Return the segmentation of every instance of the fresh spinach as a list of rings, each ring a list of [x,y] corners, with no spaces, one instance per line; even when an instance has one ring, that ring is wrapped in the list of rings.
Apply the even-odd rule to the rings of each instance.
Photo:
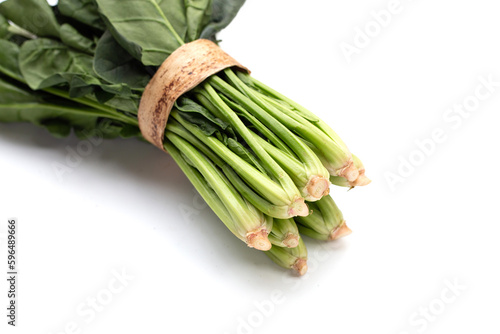
[[[215,42],[217,41],[216,34],[228,26],[233,20],[245,2],[245,0],[212,0],[212,15],[210,21],[210,23],[205,26],[199,38],[209,39]]]
[[[152,65],[157,66],[162,64],[164,60],[184,42],[187,30],[184,1],[180,0],[172,0],[168,1],[160,0],[97,0],[100,10],[114,29],[110,31],[117,33],[121,36],[115,36],[118,42],[123,42],[124,38],[128,43],[119,43],[128,51],[137,57],[136,50],[140,48],[140,60],[145,65]],[[131,50],[132,46],[135,50]]]
[[[152,73],[146,68],[136,59],[126,52],[115,39],[109,31],[106,31],[100,39],[97,45],[94,60],[94,69],[99,77],[111,83],[118,84],[123,83],[135,89],[144,89],[152,77]]]
[[[8,0],[0,4],[0,12],[4,17],[25,29],[38,36],[49,37],[59,37],[60,32],[60,27],[54,14],[51,7],[48,4],[46,0]]]
[[[97,4],[95,0],[59,0],[58,4],[58,8],[62,15],[80,22],[95,29],[103,31],[106,27],[104,22],[99,14]]]
[[[84,53],[91,55],[94,53],[96,47],[96,43],[92,40],[79,33],[79,31],[75,28],[69,24],[66,23],[61,25],[60,34],[61,41],[68,46]]]

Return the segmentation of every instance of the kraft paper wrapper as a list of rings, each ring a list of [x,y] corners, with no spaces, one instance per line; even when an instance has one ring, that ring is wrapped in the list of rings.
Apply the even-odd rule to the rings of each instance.
[[[165,60],[147,86],[141,99],[138,114],[139,127],[144,138],[164,151],[163,143],[165,130],[168,118],[175,101],[182,95],[197,86],[210,76],[230,67],[235,67],[249,73],[250,71],[235,60],[214,43],[204,39],[200,39],[181,46]]]

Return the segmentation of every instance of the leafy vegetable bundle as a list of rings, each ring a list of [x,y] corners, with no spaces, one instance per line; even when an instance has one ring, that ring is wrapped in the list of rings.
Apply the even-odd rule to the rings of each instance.
[[[231,22],[245,1],[239,0],[61,0],[53,8],[44,0],[8,0],[0,4],[0,122],[30,122],[46,128],[55,136],[64,137],[73,132],[82,138],[100,128],[106,137],[136,137],[147,139],[169,153],[212,209],[232,233],[250,247],[264,251],[277,264],[303,274],[307,269],[307,251],[300,235],[322,240],[335,240],[350,233],[341,212],[329,194],[331,183],[345,187],[363,186],[370,182],[359,159],[351,153],[336,133],[313,113],[252,77],[243,66],[226,66],[173,98],[173,92],[200,71],[197,64],[189,73],[183,67],[177,72],[167,64],[166,59],[192,64],[190,56],[201,66],[219,61],[211,52],[227,57],[215,44],[217,33]],[[212,51],[206,54],[196,53],[198,43]],[[152,124],[140,124],[141,112],[152,120]],[[150,130],[160,134],[155,142],[145,135]],[[162,78],[167,72],[173,78],[169,86],[164,83]],[[191,49],[189,57],[184,58],[181,50]],[[160,114],[167,124],[156,121]],[[161,94],[156,98],[150,92],[155,90]],[[143,110],[143,105],[153,106],[151,110]],[[171,108],[164,110],[170,98]]]

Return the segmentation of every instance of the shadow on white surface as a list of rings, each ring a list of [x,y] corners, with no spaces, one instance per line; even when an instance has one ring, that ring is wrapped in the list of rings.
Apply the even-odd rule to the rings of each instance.
[[[126,215],[135,215],[144,217],[134,223],[138,229],[153,229],[163,240],[171,245],[188,261],[193,263],[208,274],[245,282],[250,285],[258,285],[263,278],[269,288],[278,287],[283,283],[283,277],[294,277],[289,271],[278,267],[261,252],[249,248],[231,234],[223,224],[204,202],[172,159],[149,144],[136,139],[120,139],[106,140],[95,148],[71,173],[65,174],[62,181],[57,179],[50,165],[54,161],[64,163],[68,152],[66,147],[76,148],[80,140],[73,135],[62,139],[53,137],[44,129],[28,124],[0,124],[0,141],[9,146],[16,155],[13,159],[22,158],[42,170],[40,177],[49,179],[54,187],[61,187],[94,202],[99,206],[109,206],[109,210],[121,211]],[[346,244],[341,241],[335,244],[337,251],[335,256],[342,254]],[[307,239],[308,246],[312,246],[310,252],[318,252],[317,245],[314,241]],[[313,265],[309,271],[321,270]],[[323,260],[330,262],[333,257],[327,259]]]

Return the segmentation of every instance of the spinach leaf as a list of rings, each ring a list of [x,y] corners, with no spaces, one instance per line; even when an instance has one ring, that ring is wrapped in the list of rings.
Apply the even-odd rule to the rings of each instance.
[[[59,0],[58,4],[58,8],[62,15],[71,18],[89,26],[96,29],[101,31],[105,30],[105,25],[102,19],[99,14],[97,4],[95,0]]]
[[[19,81],[24,82],[24,80],[20,71],[19,66],[18,60],[19,54],[19,49],[18,45],[8,41],[4,40],[0,40],[0,48],[3,52],[0,52],[0,72],[10,77]]]
[[[186,42],[190,42],[198,39],[204,27],[211,21],[212,13],[212,1],[208,0],[184,0],[186,11],[187,27],[187,31]]]
[[[123,35],[119,33],[107,18],[103,16],[103,20],[105,23],[107,28],[118,43],[125,50],[136,59],[140,61],[142,57],[142,50],[140,46],[126,39]]]
[[[25,42],[20,49],[19,60],[21,71],[25,80],[31,89],[37,90],[64,84],[69,85],[69,93],[70,97],[81,97],[102,90],[111,94],[126,98],[134,98],[135,95],[130,88],[125,83],[117,84],[109,84],[100,80],[93,69],[93,57],[69,48],[65,45],[56,41],[42,38]]]
[[[185,39],[187,29],[184,2],[183,0],[96,0],[101,12],[107,19],[113,29],[110,29],[117,41],[131,54],[140,59],[143,64],[157,66],[161,64],[170,54],[182,44]],[[138,57],[137,50],[140,50],[140,57]],[[115,35],[117,32],[120,36]]]
[[[60,35],[61,41],[65,44],[77,50],[88,54],[93,55],[96,45],[93,41],[82,35],[78,31],[78,30],[73,27],[69,24],[61,24]]]
[[[21,71],[27,83],[31,89],[36,90],[58,85],[65,83],[73,83],[77,89],[84,84],[87,86],[94,85],[100,85],[100,81],[95,77],[92,67],[93,59],[91,56],[72,50],[62,43],[52,40],[42,38],[25,42],[20,49],[19,60]]]
[[[0,78],[0,104],[13,103],[37,103],[41,100],[36,96],[25,90],[8,82],[4,79]],[[0,115],[4,116],[3,110]],[[4,119],[1,120],[5,121]]]
[[[212,0],[212,16],[209,24],[205,26],[199,38],[209,39],[215,42],[217,33],[225,28],[230,24],[237,14],[240,9],[243,5],[246,0]]]
[[[59,37],[59,25],[53,12],[46,0],[8,0],[0,4],[0,14],[4,15],[10,21],[38,36],[51,37]]]
[[[7,20],[1,15],[0,16],[0,39],[4,39],[8,37],[9,35],[9,30],[8,32],[9,26],[9,24]]]
[[[218,118],[214,117],[206,108],[186,97],[180,97],[176,102],[175,106],[178,110],[180,115],[187,121],[198,126],[203,133],[208,136],[212,135],[217,132],[223,132],[228,126],[228,124]]]
[[[136,115],[137,114],[140,101],[140,97],[132,97],[126,98],[118,96],[115,96],[105,102],[104,104],[113,108],[131,113]]]
[[[117,84],[124,83],[134,89],[144,89],[150,80],[152,76],[142,64],[123,49],[108,30],[106,31],[99,40],[96,50],[93,65],[97,75],[108,82]]]

